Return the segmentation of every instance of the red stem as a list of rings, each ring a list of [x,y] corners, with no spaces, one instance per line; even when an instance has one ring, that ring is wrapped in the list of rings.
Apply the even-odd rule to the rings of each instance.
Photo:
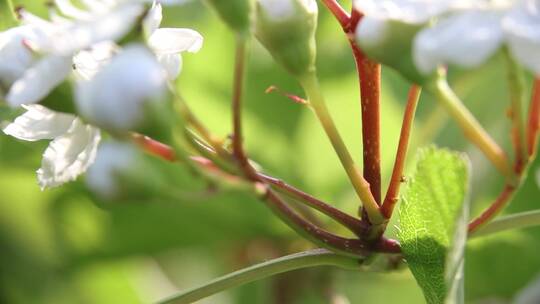
[[[422,89],[418,85],[413,85],[409,90],[408,99],[404,115],[398,147],[391,179],[381,210],[382,213],[388,220],[391,216],[398,199],[399,192],[402,181],[403,172],[407,154],[410,135],[419,98]]]
[[[158,156],[168,161],[172,162],[176,160],[176,156],[174,151],[171,147],[144,135],[134,133],[132,136],[133,140],[140,146],[148,153]]]
[[[501,212],[510,200],[516,188],[510,185],[506,185],[503,190],[497,198],[492,205],[485,210],[482,214],[469,223],[468,229],[469,233],[473,233],[479,228],[491,220],[500,212]]]
[[[350,19],[349,15],[341,6],[336,0],[322,0],[322,1],[325,5],[335,17],[340,24],[344,29],[348,27]]]
[[[357,67],[360,82],[362,125],[363,155],[363,171],[364,177],[370,185],[371,191],[377,203],[381,204],[381,183],[380,152],[380,85],[381,69],[380,65],[366,58],[354,41],[350,40],[351,45]]]
[[[534,87],[529,110],[528,124],[527,133],[527,142],[528,154],[530,158],[533,158],[536,153],[539,132],[540,126],[540,78],[537,78],[534,83]]]

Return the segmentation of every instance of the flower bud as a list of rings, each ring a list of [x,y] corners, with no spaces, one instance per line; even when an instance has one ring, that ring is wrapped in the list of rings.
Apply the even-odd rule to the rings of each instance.
[[[315,33],[317,25],[317,20],[318,8],[315,0],[259,0],[257,4],[257,17],[255,25],[256,36],[261,43],[265,46],[278,63],[295,76],[300,77],[314,70],[315,68],[316,52]]]
[[[421,84],[425,82],[427,77],[419,72],[413,61],[412,52],[412,46],[415,35],[421,29],[422,25],[405,23],[389,19],[385,19],[364,17],[359,24],[356,30],[356,41],[365,54],[376,61],[395,69],[406,78],[414,83]]]
[[[171,124],[173,123],[174,117],[172,106],[166,97],[166,75],[163,69],[155,57],[149,50],[142,46],[129,46],[122,52],[111,59],[110,63],[101,69],[91,80],[79,82],[76,93],[76,103],[81,116],[93,124],[117,135],[123,135],[131,131],[136,131],[153,137],[157,139],[168,139]]]
[[[233,30],[240,33],[246,33],[250,31],[251,26],[252,22],[253,4],[253,0],[207,0],[206,2],[215,9],[224,22]]]
[[[166,181],[157,169],[153,166],[149,157],[140,151],[131,144],[114,141],[110,141],[101,144],[98,150],[96,160],[89,168],[87,172],[85,181],[88,188],[101,200],[108,201],[127,200],[131,199],[142,200],[149,199],[156,196],[159,193],[162,186]]]

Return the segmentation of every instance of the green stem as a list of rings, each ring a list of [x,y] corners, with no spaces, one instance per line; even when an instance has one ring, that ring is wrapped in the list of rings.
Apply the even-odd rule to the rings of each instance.
[[[371,192],[369,183],[365,180],[359,167],[356,165],[340,135],[328,110],[320,89],[318,81],[315,73],[309,73],[301,78],[300,82],[308,96],[310,104],[317,116],[329,139],[357,194],[362,202],[371,223],[377,225],[383,223],[385,220],[379,210],[378,205]]]
[[[6,0],[7,5],[12,17],[14,21],[18,21],[19,20],[17,14],[15,10],[15,7],[12,0]]]
[[[161,304],[170,303],[180,304],[187,303],[191,303],[230,288],[236,287],[250,282],[258,280],[277,274],[303,268],[319,266],[333,266],[346,269],[354,269],[359,267],[359,261],[356,259],[336,254],[325,249],[316,249],[289,255],[258,264],[229,274],[216,279],[206,284],[173,296],[160,302]]]
[[[509,178],[513,178],[513,171],[511,168],[506,154],[484,129],[466,107],[459,98],[453,91],[448,84],[445,76],[441,75],[431,88],[439,101],[458,124],[461,128],[467,138],[473,142],[486,156],[505,177]]]
[[[471,235],[471,238],[492,234],[507,230],[523,228],[540,225],[540,210],[531,211],[520,213],[505,216],[493,221],[481,228],[476,232]]]

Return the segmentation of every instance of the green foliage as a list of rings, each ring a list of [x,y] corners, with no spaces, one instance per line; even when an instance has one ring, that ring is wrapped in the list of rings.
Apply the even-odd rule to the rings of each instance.
[[[399,236],[407,262],[418,283],[423,290],[427,302],[431,304],[443,303],[449,290],[453,290],[454,280],[459,273],[462,261],[462,253],[466,236],[460,228],[466,227],[466,217],[462,216],[468,185],[469,174],[468,161],[463,155],[445,150],[430,147],[419,150],[416,171],[401,202],[400,211],[400,227]],[[456,220],[460,220],[460,227],[456,227]]]

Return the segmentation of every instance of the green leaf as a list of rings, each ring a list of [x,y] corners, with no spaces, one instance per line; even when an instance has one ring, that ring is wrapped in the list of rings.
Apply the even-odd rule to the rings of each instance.
[[[459,303],[462,297],[463,257],[466,235],[468,208],[465,204],[469,178],[469,170],[468,161],[464,155],[446,150],[433,147],[429,147],[420,150],[418,154],[416,171],[408,186],[400,206],[400,225],[399,238],[402,244],[402,249],[412,273],[420,286],[428,303],[442,303],[452,301]]]

